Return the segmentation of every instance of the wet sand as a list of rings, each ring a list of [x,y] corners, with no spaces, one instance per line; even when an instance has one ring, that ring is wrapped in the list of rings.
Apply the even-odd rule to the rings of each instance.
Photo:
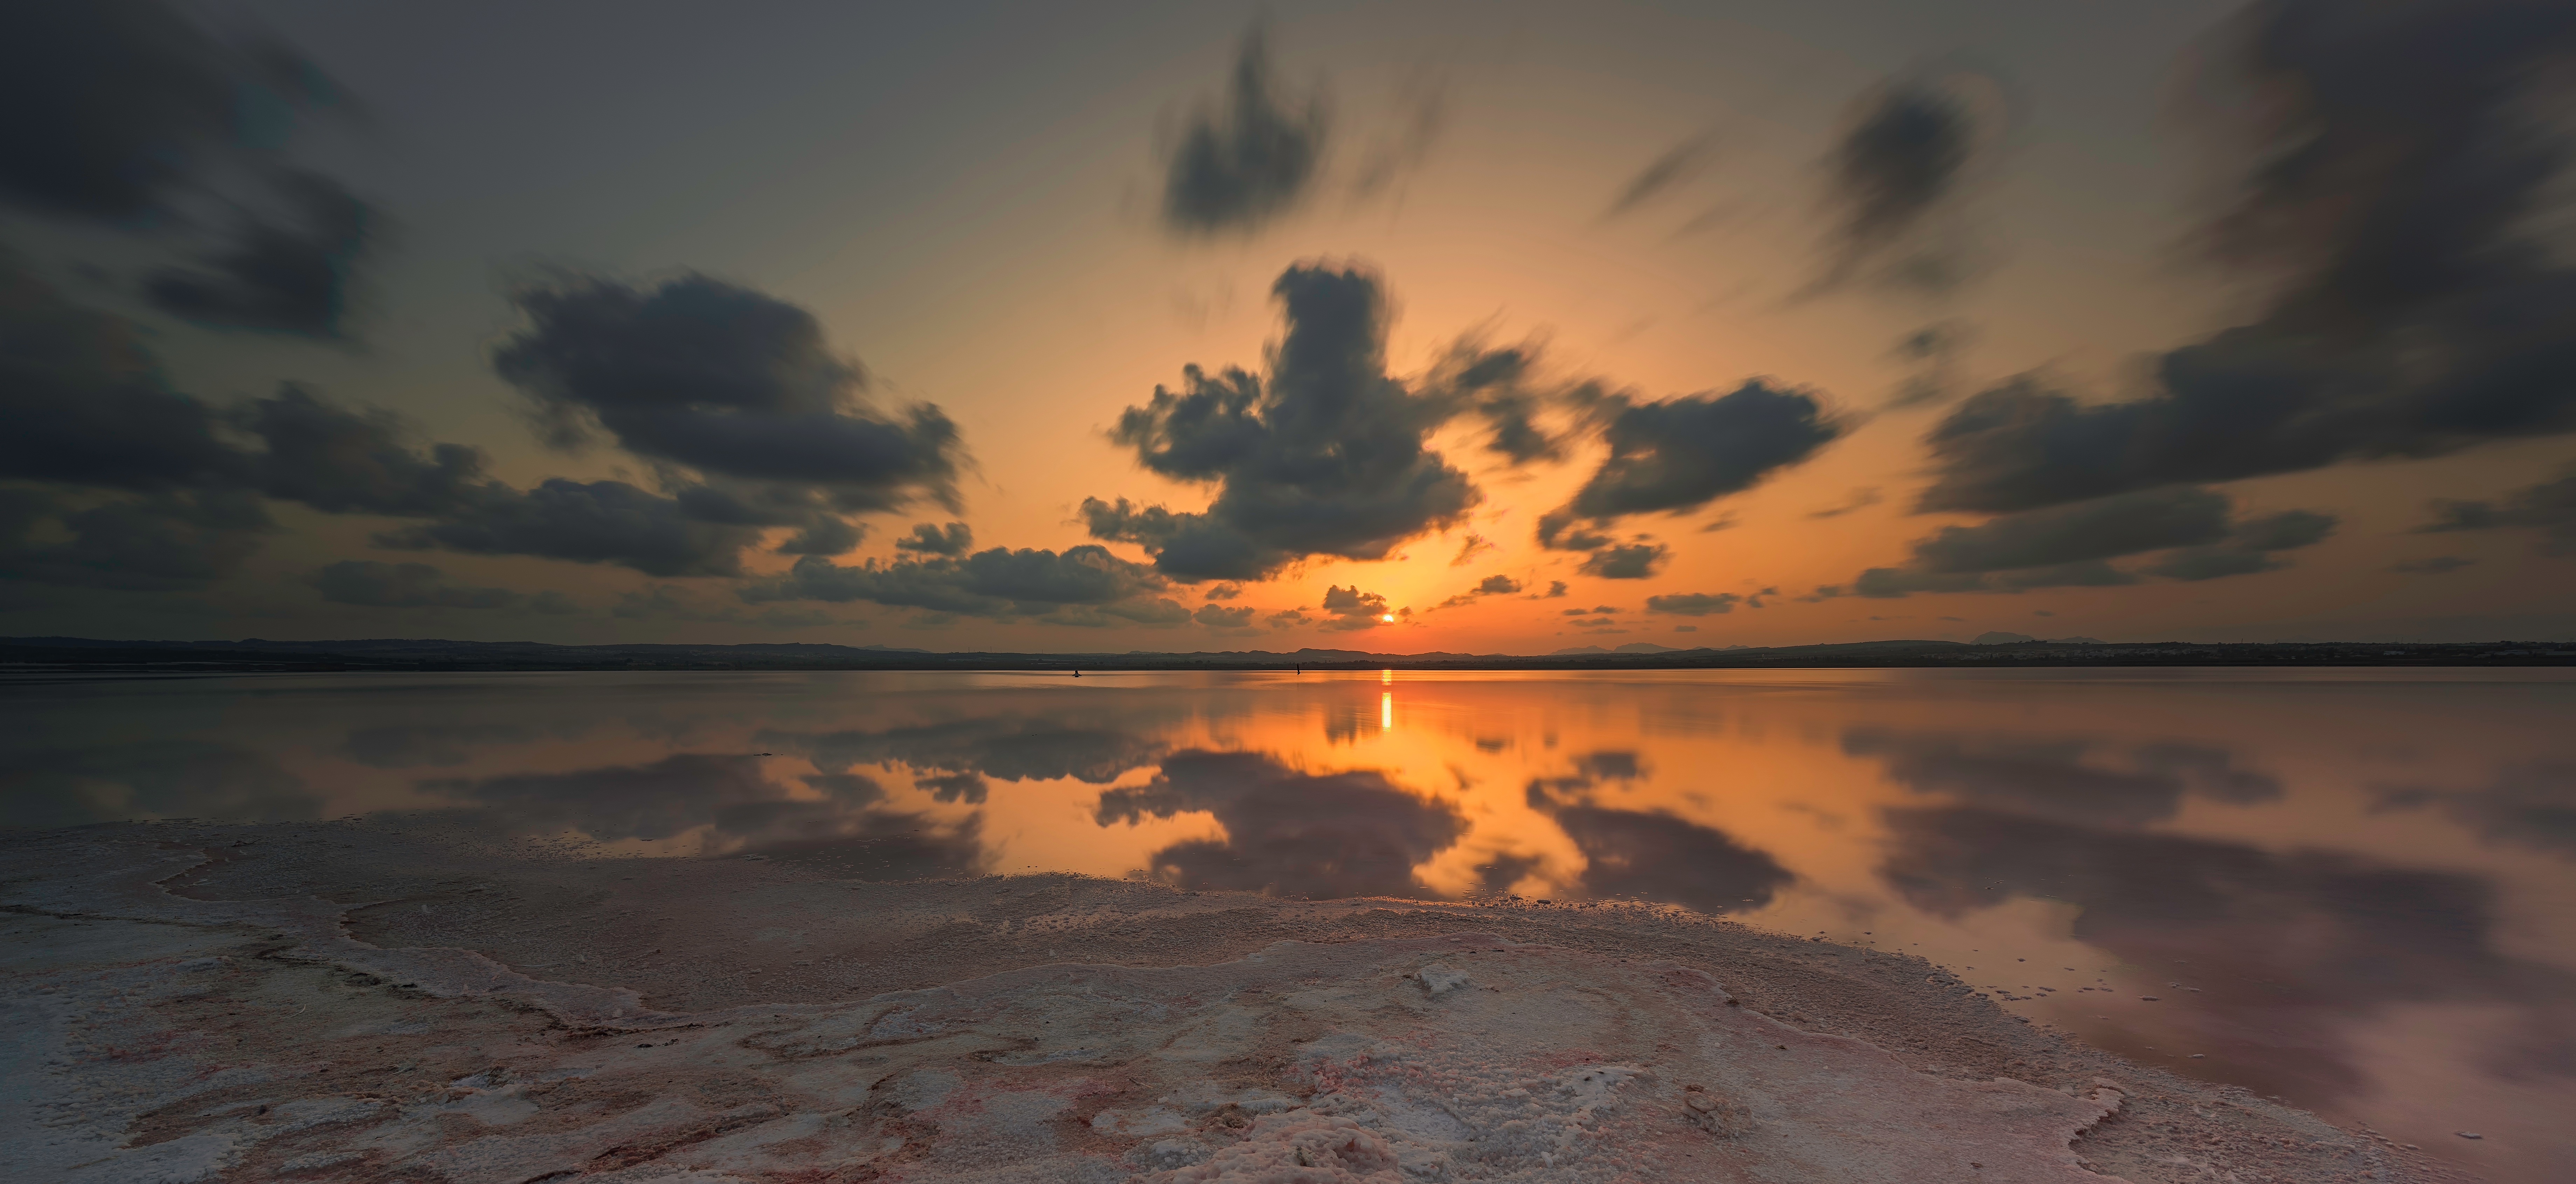
[[[711,860],[626,857],[575,844],[491,838],[438,820],[245,826],[165,822],[16,835],[0,841],[10,1041],[0,1146],[22,1178],[73,1181],[1158,1181],[1659,1180],[1870,1181],[2450,1181],[2470,1178],[2426,1155],[2249,1094],[2133,1064],[2018,1019],[1921,958],[1768,934],[1679,909],[1539,902],[1285,901],[1060,875],[874,884],[845,876],[846,851]]]

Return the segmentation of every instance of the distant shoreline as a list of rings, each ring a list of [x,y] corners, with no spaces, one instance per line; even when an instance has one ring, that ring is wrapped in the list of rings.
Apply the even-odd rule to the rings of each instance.
[[[1701,669],[2134,667],[2548,667],[2576,665],[2576,642],[2404,643],[2352,642],[2276,643],[2079,643],[2034,641],[1988,644],[1917,640],[1570,655],[1383,654],[1342,650],[1057,654],[1001,652],[942,653],[799,643],[724,645],[651,644],[583,646],[409,639],[279,642],[260,640],[213,642],[129,641],[57,638],[0,638],[0,670],[183,673],[295,672],[413,672],[765,670],[782,671],[1348,671],[1390,669],[1417,671],[1611,671]]]

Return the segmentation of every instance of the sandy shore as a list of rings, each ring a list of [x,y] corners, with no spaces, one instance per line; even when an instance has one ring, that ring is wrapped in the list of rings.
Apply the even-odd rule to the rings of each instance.
[[[618,857],[413,821],[240,827],[174,822],[13,836],[0,843],[10,1041],[0,1142],[16,1179],[71,1181],[942,1181],[2305,1181],[2466,1179],[2419,1154],[2235,1089],[2191,1082],[2099,1052],[2012,1017],[1959,980],[1912,956],[1798,940],[1671,909],[1538,903],[1289,902],[1056,875],[884,884],[846,879],[829,853],[709,860]]]

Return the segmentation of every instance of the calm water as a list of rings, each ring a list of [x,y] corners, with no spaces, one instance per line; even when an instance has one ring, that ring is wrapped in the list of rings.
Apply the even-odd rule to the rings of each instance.
[[[466,811],[499,832],[580,834],[623,849],[695,856],[760,850],[873,878],[1058,870],[1313,897],[1367,894],[1645,899],[1728,913],[1759,926],[1919,952],[2012,999],[2007,1006],[2138,1058],[2280,1096],[2510,1177],[2541,1179],[2576,1162],[2576,886],[2576,671],[2265,672],[1882,671],[1477,675],[608,674],[325,676],[0,683],[1,824],[32,828],[154,816],[293,820],[424,809]]]

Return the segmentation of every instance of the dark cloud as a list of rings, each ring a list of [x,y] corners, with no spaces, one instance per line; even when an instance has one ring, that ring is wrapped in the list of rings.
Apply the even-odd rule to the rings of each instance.
[[[1574,757],[1574,766],[1582,777],[1626,781],[1634,781],[1646,776],[1647,772],[1636,752],[1624,750],[1601,750]]]
[[[1257,27],[1244,37],[1224,100],[1203,104],[1190,116],[1169,159],[1161,213],[1166,227],[1183,234],[1248,231],[1290,208],[1309,191],[1320,166],[1329,127],[1320,95],[1300,100],[1280,93],[1272,81],[1265,40]]]
[[[1697,617],[1731,612],[1745,598],[1733,593],[1717,594],[1688,593],[1650,596],[1644,604],[1648,612]]]
[[[1239,598],[1243,592],[1242,585],[1234,583],[1220,583],[1208,587],[1204,592],[1205,598],[1210,601],[1229,601]]]
[[[302,387],[287,384],[274,395],[237,407],[228,418],[266,444],[265,451],[243,461],[262,493],[329,513],[361,513],[414,518],[452,513],[480,504],[518,496],[484,476],[481,452],[468,446],[439,443],[424,452],[413,447],[403,422],[389,412],[346,409]]]
[[[515,607],[527,598],[506,588],[475,588],[446,583],[438,567],[414,563],[393,564],[353,560],[332,563],[310,574],[305,580],[328,602],[369,607],[496,609]]]
[[[1493,575],[1486,578],[1466,592],[1452,596],[1441,602],[1436,608],[1447,608],[1464,606],[1489,595],[1507,595],[1520,593],[1524,586],[1520,581],[1506,575]]]
[[[1928,216],[1952,197],[1976,147],[1976,126],[1969,108],[1956,97],[1925,82],[1899,82],[1883,88],[1864,100],[1858,115],[1837,144],[1828,162],[1826,203],[1836,218],[1827,248],[1832,261],[1824,286],[1847,281],[1875,266],[1886,270],[1890,278],[1921,287],[1940,288],[1955,282],[1956,264],[1927,249],[1907,250]]]
[[[1158,570],[1181,579],[1259,579],[1306,555],[1378,560],[1403,541],[1458,522],[1482,497],[1467,475],[1424,446],[1425,436],[1456,412],[1454,399],[1411,392],[1385,371],[1387,312],[1380,280],[1360,270],[1298,265],[1281,274],[1272,291],[1286,312],[1287,331],[1273,351],[1267,380],[1232,367],[1215,376],[1189,366],[1180,392],[1158,387],[1148,405],[1124,411],[1112,435],[1154,473],[1178,480],[1216,483],[1216,496],[1203,514],[1086,499],[1081,510],[1094,538],[1138,543],[1154,554]]]
[[[2388,570],[2398,573],[2436,575],[2456,571],[2475,564],[2477,560],[2460,556],[2434,556],[2416,559],[2403,559],[2391,564]]]
[[[1245,890],[1296,898],[1431,895],[1412,870],[1455,844],[1469,825],[1455,804],[1405,790],[1376,771],[1364,770],[1318,775],[1294,771],[1259,753],[1186,750],[1164,758],[1159,775],[1146,786],[1104,791],[1094,817],[1101,827],[1206,810],[1225,828],[1224,840],[1192,840],[1163,848],[1152,856],[1147,871],[1157,879],[1187,889]]]
[[[1939,475],[1922,497],[1925,509],[2011,511],[2168,484],[2225,481],[2370,459],[2437,456],[2493,440],[2576,431],[2576,269],[2534,239],[2533,227],[2566,207],[2565,170],[2576,157],[2576,123],[2565,119],[2556,69],[2576,50],[2576,8],[2524,0],[2405,0],[2360,6],[2317,0],[2276,0],[2247,10],[2201,89],[2237,88],[2245,101],[2214,108],[2212,140],[2242,149],[2235,202],[2205,229],[2212,257],[2273,287],[2260,317],[2164,355],[2154,365],[2155,392],[2141,399],[2091,404],[2023,378],[1971,397],[1928,435]]]
[[[1839,517],[1878,504],[1883,500],[1877,487],[1868,487],[1853,491],[1852,495],[1842,504],[1822,510],[1810,512],[1807,517],[1812,520],[1821,520]]]
[[[914,405],[895,417],[880,416],[862,400],[866,378],[857,364],[830,351],[819,323],[806,310],[751,290],[692,274],[644,288],[590,276],[566,276],[513,293],[529,324],[494,350],[493,368],[527,395],[553,443],[573,447],[603,431],[630,454],[701,473],[704,483],[679,490],[690,516],[712,525],[802,525],[809,533],[790,545],[808,555],[823,554],[842,514],[897,508],[923,496],[955,508],[955,479],[964,454],[955,425],[933,405]]]
[[[2228,750],[2179,742],[2164,742],[2113,753],[2081,738],[1972,737],[1909,733],[1877,728],[1852,728],[1841,738],[1844,753],[1882,760],[1888,779],[1919,793],[1942,794],[1971,805],[2093,825],[2139,826],[2175,817],[2187,793],[2237,805],[2275,800],[2282,795],[2282,784],[2271,774],[2239,767]]]
[[[232,241],[212,252],[199,266],[158,269],[146,283],[145,296],[159,310],[206,326],[261,330],[326,338],[341,337],[351,272],[380,216],[335,181],[310,172],[292,171],[276,180],[278,212],[244,214]]]
[[[1543,593],[1533,593],[1527,599],[1542,599],[1561,598],[1567,595],[1569,591],[1569,585],[1563,581],[1551,581],[1548,590]]]
[[[301,779],[264,754],[205,740],[136,738],[119,743],[62,747],[21,747],[40,738],[14,728],[0,749],[0,828],[44,829],[137,818],[184,817],[226,821],[309,820],[321,816],[324,800]]]
[[[2551,555],[2576,555],[2576,465],[2571,465],[2558,478],[2509,493],[2503,500],[2436,501],[2431,504],[2436,519],[2418,530],[2429,533],[2515,528],[2535,529],[2542,532],[2541,551]]]
[[[1595,550],[1578,569],[1578,573],[1609,579],[1645,579],[1656,575],[1670,555],[1670,548],[1658,543],[1640,542],[1632,544],[1611,546]]]
[[[1996,517],[1975,526],[1949,526],[1913,544],[1914,558],[1903,568],[1869,568],[1853,581],[1852,592],[1866,597],[1896,597],[1918,592],[2012,592],[2045,587],[2126,585],[2148,576],[2194,581],[2282,568],[2275,554],[2321,542],[2338,524],[2332,515],[2300,510],[2231,521],[2231,498],[2207,489],[2177,488],[2142,491]],[[2164,551],[2164,558],[2135,570],[2112,567],[2108,559]]]
[[[1198,623],[1217,629],[1236,630],[1248,628],[1257,610],[1251,606],[1229,607],[1213,604],[1205,604],[1192,615]]]
[[[618,480],[584,482],[554,477],[525,492],[487,485],[439,520],[398,527],[373,536],[375,546],[414,550],[438,548],[473,554],[518,554],[589,563],[616,563],[654,576],[740,575],[740,552],[759,541],[759,527],[706,521],[692,516],[679,499],[658,495]],[[799,565],[817,561],[809,555]]]
[[[963,802],[980,805],[986,801],[989,790],[988,782],[979,774],[970,772],[928,775],[916,778],[916,786],[931,793],[935,801],[942,802]]]
[[[1451,561],[1451,566],[1465,566],[1473,562],[1483,554],[1497,549],[1497,545],[1480,534],[1470,533],[1463,537],[1459,553]]]
[[[1032,617],[1058,624],[1095,625],[1130,624],[1177,625],[1190,619],[1189,611],[1170,598],[1153,595],[1170,585],[1150,567],[1118,558],[1102,546],[1086,543],[1058,553],[1050,550],[995,548],[961,558],[938,556],[840,566],[814,555],[798,559],[786,575],[744,585],[738,595],[752,603],[789,600],[860,601],[1002,620]]]
[[[909,535],[897,540],[895,546],[898,551],[915,553],[927,556],[963,556],[971,550],[972,534],[966,523],[950,522],[943,527],[925,523],[916,524]]]
[[[235,491],[191,491],[105,499],[59,496],[30,489],[0,488],[0,576],[37,583],[147,591],[196,589],[230,576],[257,547],[273,526],[257,498]]]
[[[2520,1071],[2573,1064],[2565,1000],[2576,997],[2568,972],[2513,958],[2499,949],[2495,889],[2481,876],[2394,867],[2332,853],[2282,851],[2136,829],[2101,829],[2063,820],[1974,808],[1888,809],[1891,845],[1879,874],[1910,903],[1937,916],[1956,918],[2025,896],[2072,909],[2072,937],[2128,964],[2190,980],[2192,1007],[2139,1018],[2140,1030],[2107,1033],[2113,1046],[2187,1047],[2230,1058],[2257,1091],[2320,1098],[2348,1097],[2374,1088],[2350,1042],[2391,1005],[2435,1002],[2505,1004],[2519,1014],[2485,1059]],[[2252,1055],[2262,1050],[2299,1049],[2300,1056]]]
[[[1539,537],[1546,546],[1589,551],[1610,541],[1596,531],[1566,532],[1581,520],[1599,527],[1628,514],[1693,511],[1713,500],[1749,489],[1768,475],[1808,459],[1843,432],[1844,424],[1828,413],[1816,393],[1776,388],[1755,379],[1724,395],[1702,394],[1643,404],[1618,395],[1607,397],[1597,406],[1609,455],[1567,504],[1541,519]]]
[[[223,416],[215,407],[164,386],[159,360],[143,345],[137,328],[125,319],[68,303],[11,254],[0,250],[0,418],[9,428],[0,434],[0,477],[120,488],[157,490],[247,480],[245,457],[219,434]]]
[[[1380,594],[1363,592],[1354,586],[1329,586],[1320,607],[1327,616],[1322,627],[1329,631],[1343,631],[1372,629],[1388,623],[1384,618],[1391,615],[1386,599]]]
[[[1605,219],[1616,218],[1630,212],[1695,177],[1707,167],[1714,155],[1714,135],[1703,133],[1683,141],[1651,161],[1623,187],[1603,213]]]

